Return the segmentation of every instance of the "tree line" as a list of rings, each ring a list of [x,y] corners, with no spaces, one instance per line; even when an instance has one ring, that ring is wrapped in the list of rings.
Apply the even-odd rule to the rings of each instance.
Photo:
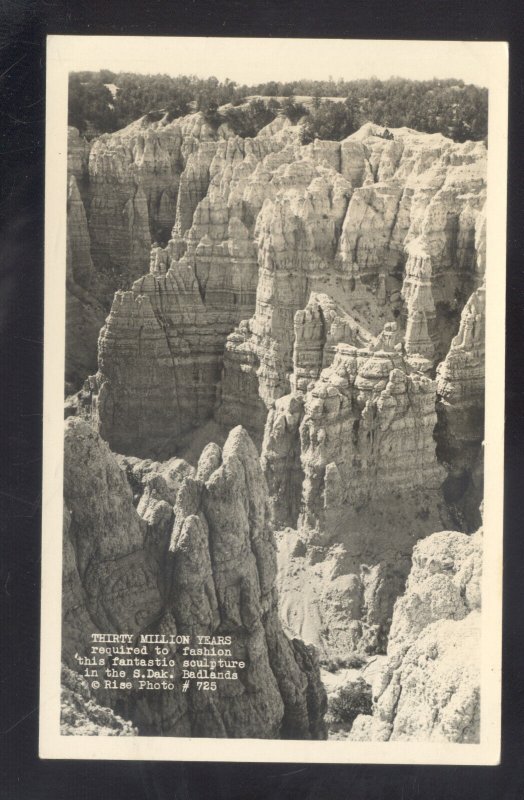
[[[91,138],[102,133],[119,130],[146,113],[156,117],[160,111],[172,119],[199,109],[211,124],[217,125],[227,121],[240,136],[253,136],[280,113],[285,115],[295,124],[300,121],[303,141],[307,143],[315,138],[341,140],[369,121],[388,128],[407,127],[430,133],[441,133],[457,141],[487,139],[488,93],[487,89],[453,79],[417,81],[400,78],[346,81],[342,80],[271,82],[255,85],[241,85],[228,79],[220,82],[215,76],[204,79],[194,76],[142,75],[101,70],[97,72],[73,72],[69,78],[69,123]]]

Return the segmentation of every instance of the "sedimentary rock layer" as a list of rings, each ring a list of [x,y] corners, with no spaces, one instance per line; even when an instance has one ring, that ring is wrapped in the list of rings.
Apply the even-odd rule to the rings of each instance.
[[[325,292],[341,304],[342,308],[376,334],[387,320],[398,318],[405,333],[405,348],[416,370],[430,371],[447,351],[462,308],[472,289],[480,282],[483,268],[483,208],[485,200],[485,148],[480,144],[456,145],[439,135],[429,136],[405,129],[393,130],[394,140],[383,139],[380,130],[368,125],[342,143],[321,142],[298,149],[294,163],[278,169],[272,181],[279,190],[266,200],[257,220],[256,239],[258,246],[259,276],[255,314],[229,337],[226,347],[218,418],[227,424],[233,418],[242,420],[255,438],[260,440],[265,407],[290,391],[295,313],[304,308],[312,291]]]
[[[122,280],[98,342],[98,372],[88,382],[99,433],[120,454],[135,495],[130,534],[143,539],[146,522],[150,544],[132,549],[145,553],[148,592],[160,587],[151,614],[184,615],[169,593],[170,579],[162,568],[162,553],[173,528],[172,557],[186,562],[177,542],[199,542],[198,612],[211,626],[220,612],[219,574],[213,561],[214,509],[207,507],[213,473],[225,473],[224,492],[243,491],[231,476],[230,446],[205,448],[201,465],[197,457],[210,438],[223,444],[230,430],[242,424],[261,453],[261,468],[268,491],[264,525],[287,531],[279,534],[281,616],[287,631],[317,645],[327,657],[357,650],[385,652],[395,599],[403,592],[415,542],[441,528],[477,529],[480,490],[483,400],[486,150],[482,143],[455,144],[444,137],[399,128],[386,137],[383,129],[369,124],[342,142],[300,143],[300,130],[281,116],[252,139],[238,137],[226,126],[215,130],[196,114],[172,122],[165,116],[148,117],[92,144],[87,179],[85,150],[78,141],[72,149],[70,275],[76,287],[99,295]],[[268,627],[263,624],[268,660],[284,704]],[[187,698],[182,699],[165,724],[185,726]],[[92,592],[83,600],[72,561],[71,576],[80,609],[96,601]],[[186,451],[191,438],[191,468],[172,460]],[[273,607],[261,587],[261,616]],[[215,600],[203,602],[213,573]],[[307,657],[294,646],[294,660],[305,668]],[[184,496],[188,504],[173,518],[173,510]],[[191,537],[176,527],[187,518]],[[188,553],[187,572],[197,569]]]
[[[115,290],[127,289],[147,268],[152,245],[165,244],[172,234],[178,238],[185,236],[193,224],[193,217],[199,203],[210,190],[212,203],[218,200],[217,193],[227,198],[229,183],[232,179],[232,195],[237,195],[236,205],[229,216],[239,218],[257,213],[257,187],[246,200],[245,209],[237,184],[251,172],[258,161],[269,152],[282,149],[283,144],[276,134],[290,123],[283,118],[255,140],[242,140],[227,124],[211,125],[200,112],[172,120],[167,113],[151,113],[113,134],[104,134],[88,144],[73,127],[69,129],[68,154],[68,173],[78,184],[87,220],[87,236],[82,230],[79,235],[88,245],[97,276],[92,291],[105,310],[109,309]],[[211,238],[224,243],[223,227],[224,213],[227,227],[228,210],[222,201],[221,210],[214,207],[211,220],[202,207],[197,226],[219,223]],[[200,250],[204,271],[211,255],[211,243],[202,232],[197,238],[193,235],[195,249],[201,239],[205,239]],[[68,222],[71,237],[76,236],[77,216],[71,215]],[[233,175],[231,169],[243,160],[246,164]],[[87,346],[94,348],[97,342],[90,335]],[[80,331],[75,341],[81,345],[83,336]],[[96,363],[92,361],[87,366],[92,372]],[[253,313],[252,301],[247,315]],[[218,249],[227,252],[227,246]]]
[[[327,702],[314,652],[297,640],[290,641],[282,631],[277,612],[275,543],[269,524],[267,491],[255,447],[240,426],[231,432],[223,449],[210,443],[202,454],[196,471],[179,461],[163,465],[135,460],[123,462],[133,476],[135,499],[126,474],[99,435],[84,420],[72,417],[66,421],[65,454],[65,503],[63,629],[63,654],[70,668],[76,666],[75,653],[86,653],[92,632],[147,633],[231,636],[234,657],[246,662],[236,681],[221,681],[216,692],[183,692],[179,666],[173,670],[175,689],[169,692],[99,692],[96,699],[136,725],[141,734],[274,738],[324,738],[323,716]]]
[[[435,381],[413,369],[403,348],[397,323],[389,323],[375,340],[366,339],[365,347],[341,341],[332,348],[329,337],[320,338],[316,315],[297,313],[297,319],[310,329],[311,338],[301,335],[295,339],[311,376],[321,372],[305,391],[296,391],[276,401],[267,418],[261,460],[270,491],[274,525],[298,528],[279,535],[280,588],[282,617],[286,629],[314,643],[328,656],[341,656],[355,650],[384,650],[395,597],[402,591],[409,569],[413,543],[451,521],[441,489],[446,473],[437,460],[433,432],[436,424]],[[291,377],[292,384],[299,385],[305,380],[302,366]],[[355,329],[346,323],[344,338],[355,341]],[[320,357],[314,342],[324,342],[324,356]],[[330,365],[321,370],[323,358]]]
[[[305,393],[298,392],[276,402],[267,423],[262,456],[263,465],[275,484],[283,475],[284,466],[279,454],[296,451],[304,478],[301,489],[300,523],[302,528],[323,534],[328,541],[344,523],[344,510],[367,505],[371,499],[407,488],[438,489],[445,475],[436,459],[433,432],[435,425],[435,381],[411,370],[401,349],[395,345],[396,333],[394,324],[369,347],[359,348],[345,342],[336,345],[333,363],[325,368]],[[285,518],[287,504],[275,498],[276,519],[284,524],[295,524],[297,519]],[[297,410],[292,420],[289,413],[291,405]]]
[[[134,283],[130,292],[117,293],[111,311],[99,340],[98,409],[102,433],[114,449],[138,455],[173,455],[182,435],[212,417],[221,373],[223,351],[227,336],[240,321],[252,313],[257,282],[257,257],[252,235],[253,222],[263,201],[266,179],[264,165],[274,151],[282,150],[286,139],[286,125],[281,130],[252,139],[232,138],[197,148],[187,168],[190,172],[203,148],[209,157],[206,196],[197,200],[179,194],[173,237],[165,248],[155,247],[151,253],[149,274]]]
[[[218,140],[233,134],[224,126],[215,131],[199,113],[172,121],[164,114],[154,120],[154,115],[147,115],[115,134],[105,134],[95,140],[91,149],[89,161],[90,207],[89,221],[92,239],[93,256],[98,266],[130,280],[139,276],[147,263],[152,242],[166,238],[174,224],[180,187],[181,200],[193,208],[205,193],[209,179],[208,170]]]
[[[292,388],[294,340],[302,326],[295,327],[295,313],[307,307],[312,293],[327,294],[340,309],[376,336],[386,322],[396,320],[405,336],[405,351],[416,371],[431,371],[447,351],[465,301],[481,279],[483,268],[483,207],[485,195],[485,148],[480,144],[457,145],[439,135],[429,136],[405,129],[393,130],[394,140],[383,139],[381,129],[368,125],[343,142],[319,142],[301,147],[298,129],[281,117],[252,139],[242,139],[226,129],[212,133],[194,115],[172,122],[143,120],[94,144],[90,158],[90,182],[114,180],[120,188],[131,178],[145,196],[150,230],[154,175],[174,181],[174,163],[183,163],[169,244],[152,250],[149,275],[135,282],[128,299],[117,296],[101,338],[99,386],[106,385],[99,411],[103,434],[117,449],[124,450],[123,430],[128,430],[127,453],[158,456],[158,430],[162,428],[169,446],[160,456],[173,455],[180,436],[213,415],[227,429],[241,422],[260,445],[268,409]],[[139,345],[152,363],[149,369],[134,364]],[[118,233],[105,232],[101,238],[122,251]],[[149,244],[137,261],[125,256],[126,264],[147,264]],[[115,214],[102,209],[99,216],[112,226]],[[97,247],[92,244],[93,260],[100,262]],[[145,382],[152,387],[146,398]]]

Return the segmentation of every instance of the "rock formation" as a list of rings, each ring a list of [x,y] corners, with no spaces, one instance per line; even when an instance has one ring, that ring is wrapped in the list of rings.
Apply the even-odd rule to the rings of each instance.
[[[99,412],[104,437],[117,449],[125,449],[119,428],[128,429],[127,452],[139,455],[174,455],[180,436],[214,415],[227,428],[241,422],[260,445],[268,407],[290,390],[295,313],[306,307],[312,291],[327,295],[374,335],[398,314],[405,333],[405,348],[417,370],[430,371],[447,351],[464,302],[479,281],[482,269],[485,151],[482,144],[457,145],[439,135],[430,136],[403,129],[394,130],[394,140],[383,139],[377,128],[367,126],[343,142],[319,142],[301,147],[298,130],[281,117],[252,139],[241,139],[225,126],[214,132],[197,114],[176,121],[142,119],[117,134],[106,135],[92,145],[89,162],[90,203],[88,217],[92,255],[100,282],[115,287],[115,275],[127,270],[120,283],[129,287],[150,260],[150,275],[134,283],[126,301],[117,295],[100,343],[99,386],[106,384]],[[142,333],[149,324],[158,329],[151,333],[153,351],[161,341],[153,376],[126,360],[126,354],[144,345],[149,360],[154,362]],[[166,240],[170,212],[171,238],[166,248],[150,247],[159,225]],[[157,452],[156,427],[162,427],[172,451]],[[151,383],[151,413],[144,413],[143,381]],[[120,223],[122,207],[133,208],[133,223]],[[152,307],[134,308],[141,296],[149,297]],[[197,396],[196,404],[189,404],[183,392]],[[142,431],[135,430],[137,413],[142,418]],[[171,200],[160,201],[170,186]]]
[[[259,264],[259,276],[255,314],[229,337],[225,352],[219,418],[227,424],[233,418],[242,420],[256,440],[261,440],[264,416],[260,401],[269,409],[274,401],[290,391],[294,314],[305,307],[312,290],[327,293],[376,336],[386,321],[400,315],[405,331],[405,348],[416,370],[429,371],[446,353],[463,304],[478,282],[483,266],[483,210],[485,199],[485,148],[479,143],[454,144],[440,135],[428,136],[405,129],[394,130],[394,141],[382,138],[373,126],[366,126],[340,144],[340,172],[323,164],[334,163],[332,143],[322,142],[298,150],[300,160],[278,170],[272,181],[279,188],[274,198],[268,198],[258,217],[256,230]],[[323,149],[330,156],[319,165],[311,156],[319,156]],[[253,415],[254,396],[258,399],[258,414]]]
[[[68,128],[68,181],[67,204],[66,295],[66,380],[72,387],[80,386],[97,359],[97,341],[98,333],[104,321],[104,308],[96,294],[97,275],[91,256],[91,243],[85,205],[87,198],[89,145],[76,128]]]
[[[246,237],[237,222],[243,214],[249,218],[258,212],[258,186],[248,195],[243,209],[242,184],[263,156],[284,146],[286,133],[279,132],[290,124],[283,118],[254,140],[238,138],[227,124],[212,126],[199,112],[172,121],[167,113],[151,113],[114,134],[103,134],[89,145],[73,127],[69,129],[68,154],[68,175],[78,183],[85,217],[79,221],[76,212],[68,217],[70,237],[77,235],[84,244],[83,262],[89,253],[95,267],[96,279],[92,292],[104,310],[108,312],[115,290],[130,289],[133,281],[142,275],[150,259],[150,247],[166,243],[172,234],[177,241],[187,234],[195,221],[194,250],[203,238],[199,254],[202,265],[199,271],[209,271],[213,239],[218,246],[218,259],[239,263],[248,259],[256,264],[256,258],[247,253],[243,241]],[[70,333],[72,356],[85,339],[87,349],[84,373],[95,370],[96,361],[90,353],[96,346],[96,336],[79,326]],[[239,296],[230,302],[250,303],[247,314],[252,314],[256,277],[250,288],[248,276],[238,288]],[[235,279],[223,274],[212,276],[211,293],[224,293]],[[207,209],[223,195],[222,211],[215,210],[206,216],[205,203],[198,221],[193,218],[200,201],[207,197]],[[220,213],[227,229],[228,217],[233,219],[229,254]],[[74,384],[79,384],[79,372],[67,361],[68,375]],[[226,209],[230,181],[233,206]],[[243,309],[238,308],[234,323],[238,324]],[[71,313],[78,317],[83,309],[74,307]],[[207,237],[201,226],[207,227]]]
[[[131,723],[114,714],[110,708],[100,706],[92,698],[88,683],[83,677],[76,672],[65,666],[62,669],[61,710],[61,723],[60,727],[61,735],[122,736],[130,736],[137,735],[137,731]]]
[[[281,115],[252,138],[238,137],[228,124],[212,125],[199,113],[174,120],[159,111],[88,145],[73,131],[70,137],[68,215],[68,377],[88,379],[66,412],[80,416],[68,422],[64,567],[66,653],[81,651],[85,630],[112,630],[235,634],[240,657],[250,665],[235,691],[221,688],[211,698],[176,692],[161,700],[121,700],[115,710],[143,733],[159,731],[176,735],[322,737],[325,701],[311,644],[326,658],[388,651],[390,691],[376,700],[374,716],[354,724],[354,735],[400,738],[476,739],[474,669],[463,649],[453,678],[451,646],[461,635],[474,642],[476,613],[466,604],[407,636],[400,634],[407,606],[425,582],[424,548],[449,551],[453,567],[438,567],[446,594],[463,577],[462,562],[480,540],[460,533],[432,534],[444,529],[477,530],[482,486],[486,149],[482,143],[455,143],[441,135],[367,125],[343,141],[301,144],[300,128]],[[425,677],[417,675],[416,658],[428,647],[441,654]],[[457,691],[448,717],[440,687],[448,677]],[[420,704],[420,712],[410,729],[410,703]],[[94,370],[94,331],[98,331],[98,371]],[[428,689],[418,700],[413,675]],[[388,701],[406,680],[411,689]]]
[[[67,232],[66,281],[66,381],[74,387],[84,380],[97,358],[97,339],[99,331],[104,322],[104,308],[92,291],[97,279],[91,255],[90,238],[84,204],[79,190],[77,177],[71,173],[68,189]]]
[[[294,338],[306,359],[312,379],[306,391],[297,391],[276,401],[267,418],[261,460],[270,491],[275,526],[298,528],[298,532],[280,537],[280,590],[283,620],[287,628],[328,654],[341,656],[356,649],[383,649],[394,604],[409,570],[411,551],[416,540],[451,521],[440,488],[447,473],[437,461],[433,433],[437,419],[435,411],[435,382],[419,372],[414,372],[402,348],[397,323],[387,323],[383,332],[372,341],[359,330],[360,346],[355,346],[355,325],[336,326],[346,339],[332,347],[326,337],[323,360],[312,346],[304,349],[303,341],[313,342],[318,329],[314,315],[305,314],[312,338],[301,336]],[[299,387],[304,381],[302,367],[290,379]],[[330,365],[321,370],[322,360]],[[295,316],[302,323],[302,311]]]
[[[462,311],[459,333],[453,339],[447,356],[439,365],[437,371],[437,411],[439,422],[436,432],[438,445],[437,454],[449,471],[446,487],[448,502],[454,506],[459,519],[470,531],[481,523],[477,511],[482,497],[482,444],[484,428],[484,370],[485,348],[485,286],[481,285],[471,296]]]
[[[428,537],[417,544],[413,553],[413,565],[404,594],[396,603],[390,633],[386,662],[379,687],[375,694],[372,716],[362,715],[355,720],[349,738],[355,741],[400,740],[478,743],[480,735],[480,616],[482,555],[482,532],[471,535],[455,532],[443,531]]]
[[[72,417],[66,421],[64,498],[66,507],[64,542],[63,654],[68,667],[78,667],[75,654],[88,652],[91,634],[97,631],[136,634],[144,632],[180,635],[231,635],[235,658],[246,662],[237,681],[223,681],[215,692],[183,692],[179,667],[174,668],[174,691],[163,693],[97,691],[95,701],[111,707],[145,734],[274,738],[324,738],[323,717],[327,703],[314,652],[297,640],[288,640],[279,624],[276,588],[276,549],[269,523],[267,491],[254,445],[240,426],[231,431],[223,449],[210,443],[203,452],[196,471],[180,462],[163,465],[127,460],[126,465],[143,489],[136,510],[126,474],[99,435],[83,419]]]
[[[192,175],[197,159],[207,158],[206,196],[179,193],[173,236],[165,248],[155,247],[151,253],[149,274],[134,282],[131,291],[117,293],[99,341],[99,372],[97,378],[100,392],[97,410],[103,435],[114,449],[141,456],[168,456],[174,453],[182,436],[212,417],[220,378],[223,353],[227,336],[240,321],[252,313],[257,283],[257,259],[252,234],[253,222],[263,201],[264,176],[257,173],[285,137],[286,126],[280,132],[245,140],[234,136],[220,142],[205,142],[193,153],[184,174]],[[193,221],[186,231],[184,219]]]
[[[104,134],[95,141],[91,149],[89,161],[90,207],[90,225],[94,258],[101,268],[132,280],[140,275],[148,261],[152,242],[167,238],[174,222],[179,201],[189,205],[189,220],[197,203],[205,193],[209,179],[209,167],[218,141],[234,133],[223,126],[215,131],[200,113],[170,121],[167,114],[147,115],[114,134]],[[184,216],[185,211],[179,207],[179,213]]]
[[[76,181],[80,186],[83,191],[88,181],[88,167],[90,146],[86,139],[80,135],[78,129],[70,126],[68,130],[67,157],[67,172],[69,177],[74,177]]]

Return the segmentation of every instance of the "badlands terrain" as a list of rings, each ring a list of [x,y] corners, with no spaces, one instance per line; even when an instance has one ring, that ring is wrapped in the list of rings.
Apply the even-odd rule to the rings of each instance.
[[[281,115],[252,138],[239,138],[226,123],[215,127],[198,112],[171,121],[167,115],[149,114],[120,131],[87,141],[69,129],[68,176],[64,589],[63,597],[64,731],[188,736],[442,740],[473,743],[480,736],[479,637],[484,366],[486,148],[482,142],[455,143],[441,135],[367,124],[345,140],[301,144],[300,128]],[[175,691],[148,698],[102,691],[94,698],[73,670],[93,631],[231,634],[247,666],[240,683],[212,694]],[[332,701],[350,687],[370,700],[335,713]]]

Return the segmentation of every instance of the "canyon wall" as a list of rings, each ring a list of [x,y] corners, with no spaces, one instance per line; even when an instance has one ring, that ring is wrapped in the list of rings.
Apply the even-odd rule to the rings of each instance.
[[[68,151],[68,177],[70,184],[79,188],[81,203],[68,202],[68,230],[74,243],[70,259],[73,271],[79,271],[90,259],[94,265],[95,279],[90,282],[91,296],[83,298],[86,306],[97,300],[99,316],[109,311],[115,290],[131,290],[133,282],[142,275],[150,260],[150,248],[166,244],[173,234],[177,242],[195,224],[195,231],[187,236],[193,243],[189,258],[203,239],[198,255],[199,279],[204,290],[212,256],[228,265],[231,259],[241,272],[245,262],[257,261],[245,243],[246,235],[238,221],[244,216],[248,221],[258,212],[257,187],[243,209],[242,191],[239,187],[265,154],[282,148],[282,136],[263,134],[255,140],[239,138],[227,124],[212,125],[200,112],[173,120],[165,113],[151,113],[113,134],[103,134],[88,145],[75,128],[69,128]],[[71,315],[76,318],[76,327],[71,328],[67,363],[67,379],[78,386],[87,373],[96,369],[96,337],[89,328],[94,310],[72,304]],[[243,312],[252,313],[256,279],[213,274],[210,283],[210,293],[220,306],[237,303],[234,325],[240,320]],[[193,219],[198,204],[209,193],[208,202],[201,208],[199,219]],[[283,118],[270,130],[274,133],[290,124]],[[184,241],[181,250],[175,246],[178,258],[189,243]],[[213,214],[209,215],[209,200],[213,205]],[[232,218],[232,227],[228,232],[228,218]],[[231,207],[228,212],[228,198],[231,193]],[[171,247],[167,261],[173,256]],[[235,297],[227,298],[236,289]]]
[[[196,470],[178,460],[165,464],[123,460],[122,467],[97,433],[82,418],[68,418],[65,435],[63,634],[63,657],[68,668],[78,667],[76,655],[89,653],[92,633],[152,633],[180,635],[232,635],[234,656],[247,664],[236,681],[219,681],[217,692],[197,692],[195,686],[184,694],[179,667],[175,668],[173,692],[97,691],[91,705],[108,705],[120,718],[115,722],[110,714],[106,726],[126,730],[120,716],[138,728],[139,734],[185,736],[323,739],[326,701],[314,652],[299,641],[286,638],[278,618],[278,599],[275,588],[276,550],[270,523],[267,491],[255,447],[242,427],[233,428],[222,450],[211,443],[203,452]],[[83,688],[68,687],[63,723],[67,726],[75,716],[75,693]],[[125,471],[134,473],[135,499]]]
[[[448,350],[466,300],[483,279],[483,209],[485,201],[485,147],[481,144],[456,145],[439,135],[425,135],[403,129],[393,131],[394,140],[381,138],[374,126],[367,126],[341,143],[321,142],[297,149],[297,161],[278,170],[272,182],[279,178],[276,197],[267,199],[257,220],[256,233],[259,257],[259,275],[255,314],[229,337],[226,347],[218,417],[222,422],[240,418],[255,438],[260,441],[265,414],[275,400],[290,392],[295,312],[305,308],[312,290],[326,293],[375,336],[386,322],[398,319],[403,333],[405,351],[414,370],[430,373]],[[254,398],[258,397],[259,414],[253,416]]]
[[[296,312],[305,309],[312,293],[322,293],[359,324],[367,337],[378,335],[387,322],[398,322],[406,355],[414,371],[433,374],[458,329],[460,313],[472,291],[481,283],[483,268],[483,208],[485,200],[485,147],[479,143],[454,144],[440,135],[419,134],[405,129],[394,130],[394,140],[384,139],[379,128],[368,125],[344,141],[300,145],[300,129],[281,116],[252,139],[242,139],[226,128],[213,134],[193,116],[172,122],[142,120],[92,146],[89,165],[92,198],[89,217],[94,262],[109,261],[113,276],[119,268],[117,255],[101,255],[95,237],[126,254],[128,291],[117,295],[99,341],[99,428],[114,449],[138,455],[174,455],[183,436],[212,417],[226,429],[241,423],[260,447],[269,408],[291,389]],[[159,223],[151,209],[160,207],[150,186],[153,167],[161,185],[169,173],[177,198],[172,217],[170,238],[165,247],[145,247],[140,259],[131,257],[118,232],[102,230],[93,214],[111,174],[119,186],[132,178],[144,194],[150,229]],[[104,209],[99,216],[113,225],[114,210]],[[177,183],[173,164],[186,164]],[[149,274],[132,282],[149,260]],[[147,241],[134,226],[133,241]]]
[[[174,121],[159,112],[86,146],[75,133],[71,136],[68,247],[68,330],[71,373],[88,379],[81,393],[83,421],[72,420],[70,431],[81,453],[83,437],[93,437],[108,477],[102,489],[123,498],[116,506],[81,510],[101,488],[88,482],[82,491],[66,479],[70,525],[64,559],[71,610],[64,624],[73,640],[88,625],[176,630],[242,630],[242,648],[258,655],[253,680],[267,723],[262,736],[321,736],[323,698],[311,645],[326,659],[356,653],[390,653],[395,620],[415,553],[420,553],[436,530],[476,531],[480,523],[484,390],[486,149],[482,143],[457,144],[442,136],[368,124],[342,142],[317,141],[302,146],[300,128],[281,115],[252,138],[239,137],[226,125],[213,127],[198,113]],[[116,711],[141,729],[200,735],[248,735],[256,728],[254,707],[244,692],[226,703],[238,710],[236,734],[219,696],[215,708],[181,695],[132,717],[126,705]],[[391,716],[384,720],[388,737],[409,735]],[[125,607],[111,588],[121,580],[127,588]],[[98,368],[95,374],[93,331],[98,330]],[[414,565],[406,598],[417,580]],[[74,532],[99,530],[94,539]]]
[[[480,523],[479,507],[483,494],[483,458],[482,445],[484,426],[485,356],[485,285],[483,284],[471,295],[462,312],[459,331],[452,341],[446,357],[437,368],[437,407],[438,424],[436,428],[437,456],[447,469],[448,477],[445,486],[447,502],[452,509],[458,522],[468,530],[474,530]]]
[[[91,255],[91,242],[85,206],[88,171],[89,145],[74,128],[69,128],[68,145],[67,231],[66,252],[66,371],[65,378],[71,389],[76,388],[86,377],[97,359],[97,337],[105,318],[104,307],[96,292],[97,274]]]
[[[413,565],[404,594],[397,600],[390,632],[386,662],[373,699],[373,714],[358,716],[353,725],[349,738],[354,741],[429,741],[474,743],[480,741],[480,617],[482,557],[482,531],[469,535],[453,531],[443,531],[432,535],[417,544],[413,553]]]

